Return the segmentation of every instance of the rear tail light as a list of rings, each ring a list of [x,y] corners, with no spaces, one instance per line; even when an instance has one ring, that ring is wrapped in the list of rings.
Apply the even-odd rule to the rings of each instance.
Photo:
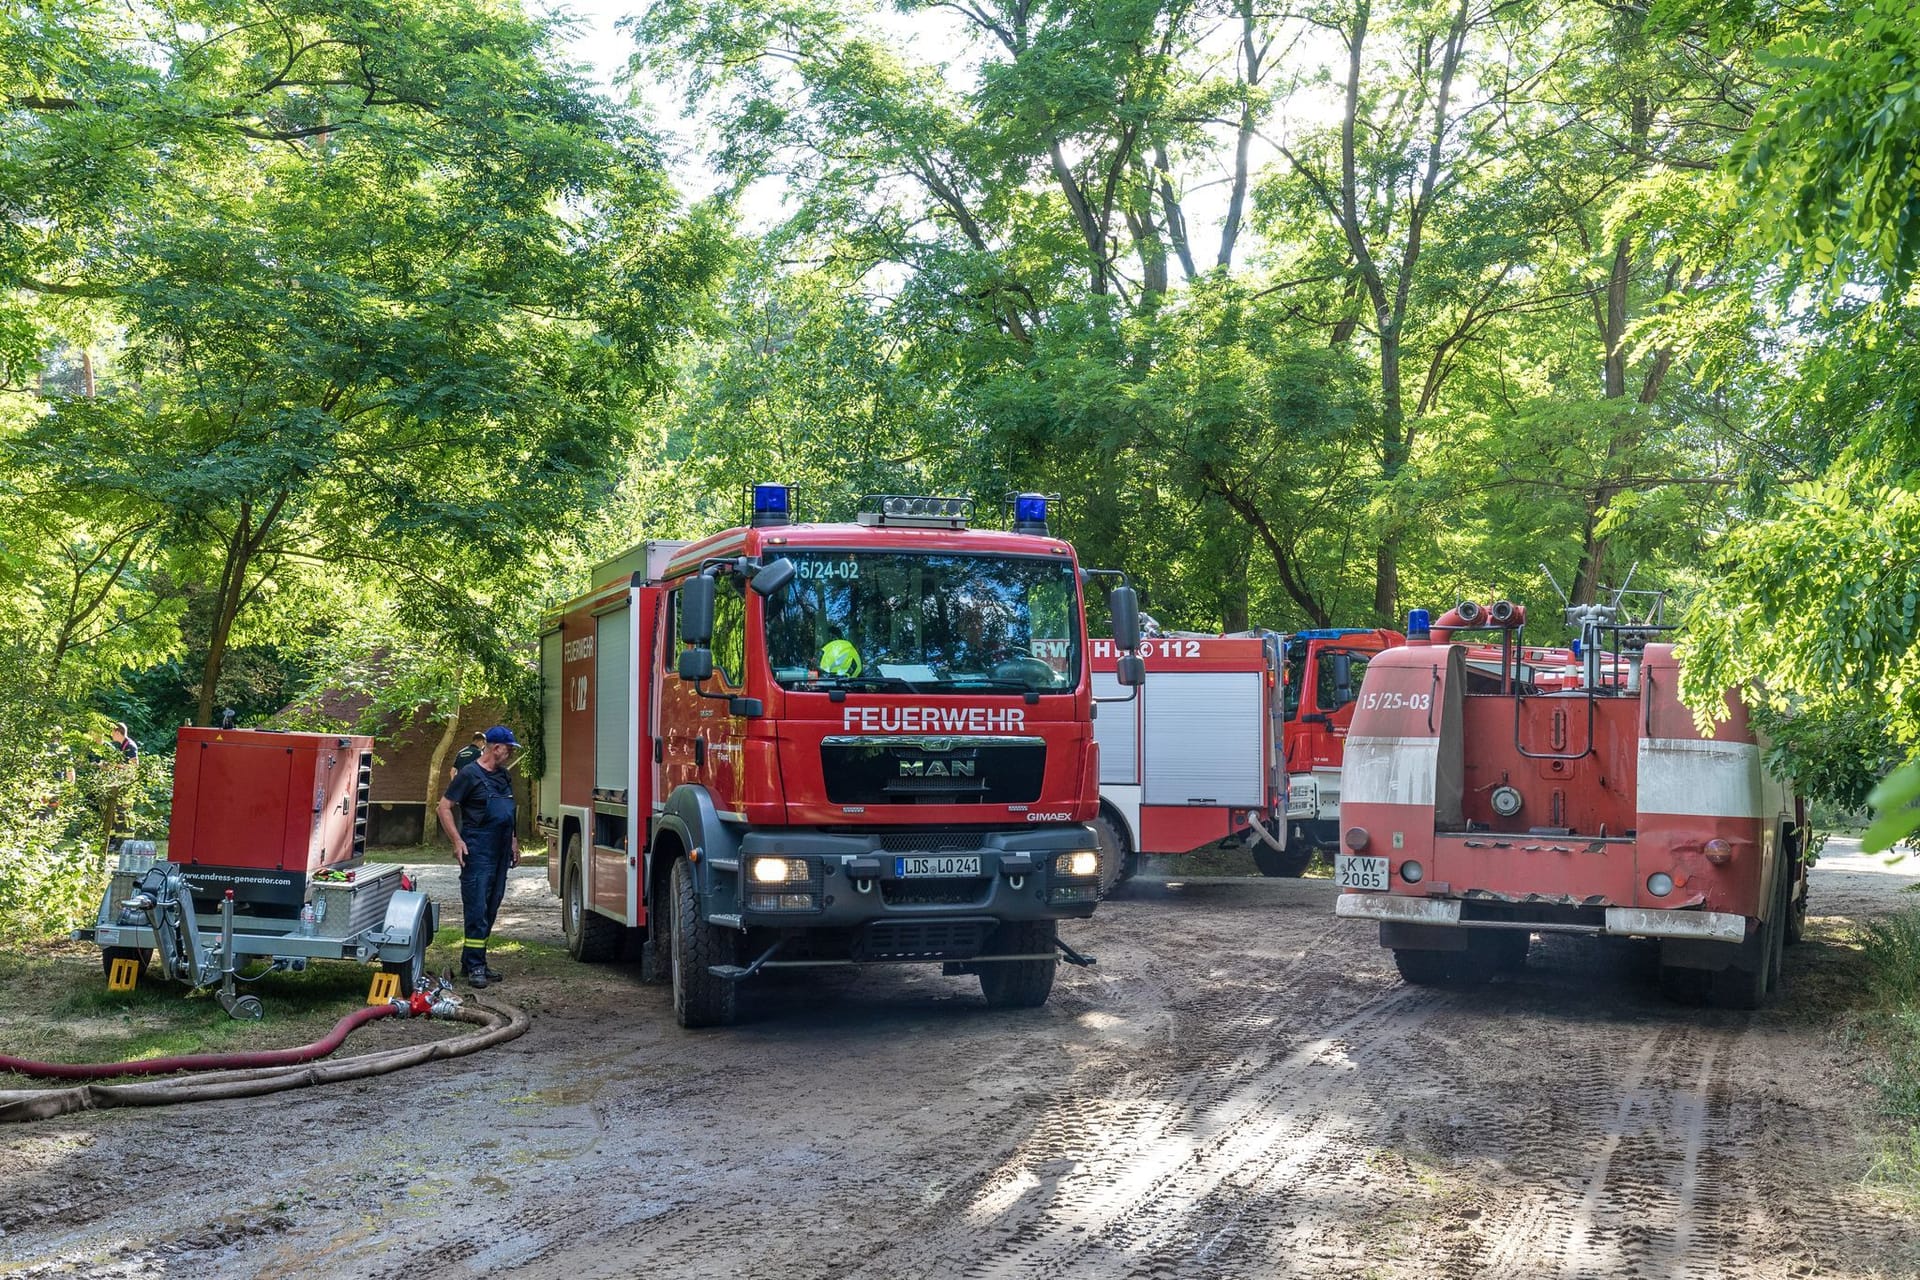
[[[1370,835],[1364,827],[1354,826],[1347,829],[1342,840],[1348,848],[1356,852],[1366,849],[1370,842]]]
[[[1399,875],[1403,882],[1410,884],[1418,884],[1424,879],[1424,868],[1419,861],[1409,860],[1401,864],[1399,871]]]
[[[1704,847],[1705,855],[1709,862],[1717,866],[1724,866],[1730,861],[1733,851],[1731,844],[1723,839],[1715,838],[1707,841]]]
[[[1649,893],[1656,897],[1664,897],[1671,893],[1675,886],[1675,881],[1671,876],[1665,873],[1653,873],[1648,879],[1646,883]]]

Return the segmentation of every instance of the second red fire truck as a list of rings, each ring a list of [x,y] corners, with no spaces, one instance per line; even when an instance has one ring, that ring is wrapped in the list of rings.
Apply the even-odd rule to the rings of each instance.
[[[989,1005],[1031,1007],[1047,999],[1058,958],[1081,959],[1057,938],[1056,921],[1089,915],[1119,868],[1102,859],[1091,823],[1098,811],[1098,762],[1086,636],[1083,572],[1070,545],[1048,533],[1046,500],[1030,493],[1014,500],[1010,531],[970,528],[970,500],[881,494],[850,524],[794,524],[785,486],[755,486],[751,523],[690,544],[648,543],[596,570],[592,590],[553,612],[541,646],[545,764],[539,807],[569,950],[580,960],[609,959],[631,944],[647,976],[671,981],[678,1020],[690,1027],[732,1020],[738,982],[768,968],[925,961],[977,976]],[[1138,605],[1122,579],[1108,597],[1122,649],[1138,644]],[[1130,690],[1145,676],[1139,657],[1120,661],[1116,681]]]
[[[1214,636],[1180,633],[1147,637],[1139,652],[1156,677],[1131,705],[1106,708],[1095,725],[1101,744],[1102,813],[1096,826],[1104,845],[1117,846],[1129,869],[1140,854],[1185,854],[1229,839],[1246,845],[1263,875],[1300,876],[1318,851],[1331,855],[1337,841],[1342,747],[1360,683],[1371,656],[1404,640],[1398,632],[1366,629],[1317,629],[1288,634],[1263,631]],[[1092,647],[1096,689],[1113,688],[1118,651],[1098,639]]]
[[[1414,611],[1407,646],[1378,655],[1368,669],[1346,745],[1337,915],[1376,922],[1404,978],[1416,984],[1478,982],[1525,959],[1531,934],[1550,932],[1652,939],[1658,947],[1663,984],[1675,993],[1744,1009],[1761,1004],[1779,979],[1782,946],[1799,938],[1806,913],[1807,835],[1804,807],[1763,765],[1763,747],[1737,695],[1728,695],[1722,721],[1704,733],[1679,695],[1679,667],[1672,645],[1653,642],[1659,630],[1618,623],[1615,605],[1576,605],[1566,611],[1582,638],[1578,650],[1531,651],[1518,642],[1525,610],[1504,601],[1489,608],[1463,604],[1428,626],[1426,611]],[[1500,634],[1503,660],[1492,668],[1454,635],[1489,628]]]

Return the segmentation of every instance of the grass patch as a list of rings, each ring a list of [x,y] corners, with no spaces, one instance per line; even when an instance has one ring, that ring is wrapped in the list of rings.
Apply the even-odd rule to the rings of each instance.
[[[321,1038],[338,1020],[364,1003],[375,968],[351,963],[318,963],[299,973],[272,973],[241,988],[261,998],[267,1013],[259,1023],[231,1019],[209,992],[196,994],[161,977],[157,965],[151,965],[133,992],[108,992],[97,949],[78,943],[0,955],[0,1043],[10,1055],[55,1062],[125,1061],[187,1053],[232,1052],[297,1046]],[[33,1087],[37,1082],[0,1072],[0,1087]],[[265,965],[255,965],[249,973],[264,973]]]
[[[1899,1131],[1886,1143],[1871,1169],[1870,1179],[1900,1194],[1911,1202],[1920,1203],[1920,908],[1910,908],[1865,924],[1858,933],[1870,1001],[1863,1028],[1870,1042],[1880,1051],[1882,1063],[1868,1076],[1879,1092],[1882,1110],[1895,1121]]]

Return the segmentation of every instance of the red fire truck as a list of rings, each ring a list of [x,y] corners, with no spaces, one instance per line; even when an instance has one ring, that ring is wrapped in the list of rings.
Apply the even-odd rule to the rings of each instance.
[[[1104,845],[1118,845],[1129,875],[1140,854],[1182,854],[1232,839],[1245,844],[1263,875],[1300,876],[1319,849],[1331,854],[1338,836],[1339,770],[1356,691],[1371,655],[1404,641],[1397,631],[1322,628],[1289,634],[1261,631],[1215,636],[1176,632],[1143,639],[1141,653],[1157,678],[1130,706],[1105,709],[1095,725],[1101,744],[1102,814],[1096,826]],[[1096,690],[1113,688],[1116,651],[1097,639],[1092,645]]]
[[[1048,533],[1044,498],[1020,495],[1009,531],[970,528],[971,500],[894,495],[872,497],[853,524],[793,524],[786,486],[755,485],[751,523],[690,544],[646,543],[595,571],[592,590],[552,612],[542,643],[545,769],[538,803],[570,953],[582,960],[608,959],[632,943],[646,977],[670,981],[683,1026],[725,1024],[735,1016],[737,982],[766,968],[927,961],[976,975],[991,1006],[1036,1006],[1049,995],[1058,955],[1083,960],[1056,937],[1058,919],[1089,916],[1118,866],[1103,866],[1092,829],[1099,802],[1082,584],[1101,571],[1081,571],[1071,546]],[[1123,646],[1138,643],[1138,604],[1123,578],[1108,599]],[[1119,684],[1140,684],[1143,667],[1136,655],[1121,664]]]
[[[1475,982],[1524,961],[1531,934],[1553,932],[1656,939],[1663,983],[1676,995],[1747,1009],[1759,1005],[1777,981],[1782,945],[1799,938],[1806,912],[1806,825],[1803,805],[1763,768],[1763,748],[1737,695],[1727,696],[1726,719],[1705,735],[1679,699],[1679,668],[1671,645],[1649,642],[1658,631],[1616,621],[1617,605],[1572,606],[1566,614],[1582,635],[1579,650],[1535,651],[1518,643],[1525,610],[1502,600],[1490,609],[1464,604],[1428,627],[1426,610],[1412,613],[1408,646],[1377,655],[1367,671],[1346,745],[1337,915],[1376,922],[1405,980],[1421,984]],[[1491,674],[1452,638],[1464,630],[1497,629],[1505,659]],[[1578,654],[1570,682],[1560,656]]]

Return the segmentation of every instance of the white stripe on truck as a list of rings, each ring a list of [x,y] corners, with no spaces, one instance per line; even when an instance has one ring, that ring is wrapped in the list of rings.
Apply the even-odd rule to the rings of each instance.
[[[1755,818],[1763,816],[1761,748],[1756,744],[1693,739],[1641,738],[1638,756],[1638,812],[1648,814],[1733,818]]]
[[[1346,743],[1339,797],[1342,806],[1369,803],[1430,806],[1434,804],[1439,741],[1431,737],[1400,737],[1348,736]]]

